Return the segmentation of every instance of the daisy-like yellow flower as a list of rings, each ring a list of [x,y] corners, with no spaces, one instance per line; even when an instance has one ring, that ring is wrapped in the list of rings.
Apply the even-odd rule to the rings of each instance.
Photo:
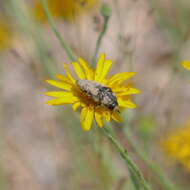
[[[63,18],[67,20],[73,20],[75,19],[84,12],[85,12],[92,9],[92,7],[94,7],[98,0],[47,0],[49,7],[50,11],[55,18]],[[38,0],[34,0],[34,11],[36,16],[42,21],[46,20],[46,16],[45,16],[41,2]]]
[[[132,85],[124,83],[126,80],[134,76],[136,74],[133,72],[124,72],[116,74],[110,77],[107,77],[107,73],[108,73],[112,65],[112,60],[105,60],[105,54],[101,54],[97,63],[96,69],[92,69],[84,59],[80,58],[79,57],[78,62],[73,62],[72,65],[77,76],[77,79],[75,79],[68,68],[67,64],[64,64],[64,68],[66,73],[66,77],[57,73],[56,78],[59,80],[46,80],[50,84],[63,90],[61,91],[46,92],[46,95],[56,98],[54,99],[46,101],[48,105],[59,105],[72,104],[73,111],[76,111],[79,107],[81,108],[80,119],[81,125],[84,130],[88,131],[91,127],[94,118],[99,127],[103,127],[104,123],[104,119],[108,122],[112,119],[118,122],[121,122],[121,120],[119,112],[124,108],[136,108],[136,106],[130,99],[130,95],[134,94],[138,94],[140,91],[137,89],[132,87]],[[113,95],[117,101],[117,109],[111,109],[105,105],[107,100],[106,97],[101,97],[105,104],[103,105],[98,101],[95,100],[92,95],[87,94],[84,89],[82,90],[80,84],[79,86],[79,81],[86,82],[92,84],[98,85],[102,87],[107,90],[109,95]],[[96,93],[97,87],[93,90],[92,85],[89,89],[93,93]]]
[[[0,17],[0,51],[5,50],[10,47],[12,37],[11,32],[11,30],[7,20],[8,19],[4,17]]]
[[[166,140],[162,143],[162,146],[165,152],[172,158],[177,162],[182,164],[184,168],[188,171],[190,171],[190,121],[188,121],[182,127],[182,128],[177,130],[168,136]]]
[[[186,69],[190,71],[190,61],[184,60],[185,61],[181,62],[181,65]]]

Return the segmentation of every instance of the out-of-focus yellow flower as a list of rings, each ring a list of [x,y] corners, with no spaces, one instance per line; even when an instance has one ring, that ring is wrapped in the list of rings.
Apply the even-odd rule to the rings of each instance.
[[[181,65],[188,70],[190,70],[190,61],[184,60],[186,61],[181,62]]]
[[[48,2],[49,8],[52,14],[55,18],[64,18],[67,20],[74,20],[80,15],[84,12],[90,10],[94,7],[98,0],[47,0]],[[42,5],[39,0],[34,0],[35,4],[35,13],[37,17],[38,18],[43,21],[46,20],[46,17],[44,13]]]
[[[172,134],[170,134],[166,140],[162,143],[162,146],[165,152],[172,158],[176,161],[182,164],[186,170],[190,171],[190,121],[189,121],[180,129],[179,129]]]
[[[118,122],[121,122],[121,120],[119,112],[124,108],[136,108],[136,106],[130,99],[130,94],[138,94],[140,91],[129,84],[124,83],[126,80],[134,76],[136,74],[133,72],[124,72],[116,74],[111,77],[107,77],[107,73],[108,73],[112,65],[112,60],[105,60],[105,54],[101,54],[97,63],[96,69],[92,69],[84,59],[80,58],[79,57],[78,62],[73,62],[72,65],[76,74],[78,79],[74,79],[71,73],[66,64],[64,64],[64,68],[66,72],[66,76],[60,75],[61,74],[56,75],[58,81],[54,80],[47,80],[48,83],[63,90],[59,91],[47,92],[46,95],[56,98],[47,102],[48,105],[60,105],[71,104],[74,111],[81,107],[80,119],[82,128],[87,131],[91,128],[92,122],[94,118],[99,127],[103,127],[104,123],[104,118],[108,123],[112,119]],[[111,103],[115,103],[111,109],[107,106],[114,97],[117,98]],[[103,101],[104,105],[101,105]],[[102,101],[101,103],[100,98]],[[84,87],[84,89],[81,88]]]
[[[0,51],[5,50],[10,46],[11,40],[11,32],[9,24],[7,23],[7,19],[5,18],[0,18]]]

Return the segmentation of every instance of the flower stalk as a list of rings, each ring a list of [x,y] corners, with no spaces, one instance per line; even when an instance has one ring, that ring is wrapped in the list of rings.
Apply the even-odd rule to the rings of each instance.
[[[76,61],[77,59],[75,55],[72,50],[66,42],[62,37],[60,33],[57,28],[52,16],[49,10],[47,0],[41,0],[42,5],[46,16],[47,16],[48,21],[51,27],[57,38],[61,44],[68,56],[72,61]]]
[[[127,127],[125,127],[124,132],[126,136],[127,140],[133,148],[136,153],[145,163],[155,175],[159,178],[159,182],[162,187],[167,190],[180,190],[176,185],[172,183],[160,168],[151,160],[146,156],[145,152],[142,151],[138,146],[133,139],[135,139],[134,138],[130,130],[129,126]]]
[[[131,159],[128,154],[127,149],[126,151],[123,147],[117,140],[113,135],[109,128],[108,127],[104,127],[103,129],[102,127],[102,130],[109,140],[111,141],[118,151],[123,159],[124,159],[127,164],[129,170],[135,178],[139,180],[140,183],[144,189],[145,190],[151,190],[150,186],[148,184],[144,178],[143,175],[137,166]]]
[[[92,60],[93,65],[95,65],[98,55],[99,50],[102,42],[102,40],[107,30],[108,26],[108,22],[111,15],[111,11],[110,7],[106,4],[104,4],[101,9],[101,13],[104,19],[104,22],[102,30],[99,35],[97,42],[96,41],[96,46],[94,56]]]
[[[140,187],[140,186],[143,187],[144,190],[151,190],[150,186],[148,184],[144,178],[138,167],[136,165],[131,159],[128,154],[128,153],[123,147],[112,134],[110,130],[108,128],[104,127],[103,126],[102,131],[113,144],[115,146],[117,150],[125,161],[128,167],[129,171],[131,175],[131,178],[135,186]],[[55,24],[48,7],[47,0],[41,0],[43,7],[49,23],[53,31],[63,47],[63,48],[70,59],[71,61],[75,61],[77,60],[76,57],[72,51],[72,50],[62,37],[58,30],[57,29]],[[102,30],[97,41],[96,45],[95,54],[93,58],[93,65],[95,61],[96,62],[97,57],[102,40],[106,32],[108,26],[108,22],[111,15],[111,9],[106,5],[104,5],[101,11],[104,18],[104,25]],[[53,83],[55,84],[55,80]],[[51,83],[53,82],[51,81],[50,81]]]

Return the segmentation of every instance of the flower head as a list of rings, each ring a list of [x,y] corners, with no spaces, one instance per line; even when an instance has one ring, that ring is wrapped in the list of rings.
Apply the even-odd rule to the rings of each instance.
[[[172,158],[177,162],[182,164],[186,170],[190,171],[190,123],[189,121],[184,124],[181,129],[177,130],[173,133],[168,136],[166,140],[162,143],[162,146],[165,152]]]
[[[184,60],[186,61],[182,61],[181,64],[185,69],[190,70],[190,61]]]
[[[47,0],[48,2],[49,8],[52,14],[55,18],[63,18],[67,20],[72,20],[79,16],[82,13],[90,9],[94,6],[97,1],[98,0]],[[40,20],[44,21],[46,18],[44,14],[42,5],[40,1],[39,0],[35,0],[35,4],[34,9],[35,14]]]
[[[1,16],[0,19],[0,51],[3,50],[5,50],[10,47],[12,37],[11,30],[10,26],[7,21],[7,18],[5,18]]]
[[[46,92],[46,95],[56,98],[48,101],[47,102],[48,105],[59,105],[72,104],[73,111],[76,111],[79,107],[81,108],[80,119],[82,128],[87,131],[91,128],[92,123],[94,118],[99,127],[102,127],[104,124],[104,119],[108,122],[112,119],[116,121],[120,122],[121,120],[119,112],[124,108],[135,108],[136,106],[130,99],[130,94],[136,94],[140,92],[138,89],[132,87],[132,85],[124,83],[126,80],[134,76],[136,74],[133,72],[124,72],[116,74],[110,77],[107,77],[107,73],[108,73],[112,65],[112,60],[105,60],[105,54],[101,54],[97,63],[96,69],[92,69],[85,60],[79,57],[78,62],[73,62],[72,65],[77,76],[77,79],[75,79],[68,68],[68,66],[64,63],[64,68],[67,76],[65,76],[58,74],[56,76],[58,80],[47,80],[48,83],[63,90],[61,91]]]

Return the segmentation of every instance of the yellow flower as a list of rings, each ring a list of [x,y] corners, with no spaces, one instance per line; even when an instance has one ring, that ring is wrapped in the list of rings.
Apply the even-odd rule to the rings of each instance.
[[[48,83],[63,90],[59,91],[47,92],[46,95],[56,98],[54,99],[46,101],[48,105],[60,105],[71,104],[74,111],[81,107],[80,120],[82,128],[87,131],[91,128],[92,123],[94,118],[99,127],[102,127],[104,124],[104,119],[108,122],[112,119],[118,122],[121,122],[121,120],[119,112],[124,108],[135,108],[136,106],[130,99],[130,94],[138,94],[140,91],[137,89],[132,87],[132,85],[126,84],[124,81],[134,76],[136,74],[133,72],[124,72],[116,74],[110,77],[107,77],[107,73],[108,73],[112,65],[112,60],[105,60],[105,54],[101,54],[97,63],[96,69],[92,69],[84,59],[80,58],[79,57],[78,62],[73,62],[72,65],[76,74],[79,79],[75,80],[71,73],[66,64],[64,64],[64,68],[67,76],[59,75],[61,74],[56,75],[58,81],[54,80],[47,80]],[[111,88],[112,92],[116,98],[118,104],[117,109],[111,109],[105,106],[94,100],[92,96],[81,90],[81,88],[78,84],[78,80],[86,81],[100,85],[107,88]]]
[[[12,37],[11,36],[11,31],[10,27],[6,18],[0,18],[0,50],[4,50],[6,49],[10,46]]]
[[[190,121],[188,121],[182,128],[169,135],[167,139],[162,143],[162,146],[165,152],[172,158],[176,161],[182,164],[186,170],[190,171]]]
[[[181,62],[181,64],[185,69],[190,70],[190,61],[184,60],[186,61]]]
[[[73,20],[84,12],[88,10],[91,10],[92,7],[94,7],[98,0],[47,0],[49,7],[50,11],[55,18],[64,18],[67,20]],[[46,20],[46,16],[44,14],[42,5],[40,1],[39,0],[35,0],[34,3],[34,10],[36,17],[43,21]]]

